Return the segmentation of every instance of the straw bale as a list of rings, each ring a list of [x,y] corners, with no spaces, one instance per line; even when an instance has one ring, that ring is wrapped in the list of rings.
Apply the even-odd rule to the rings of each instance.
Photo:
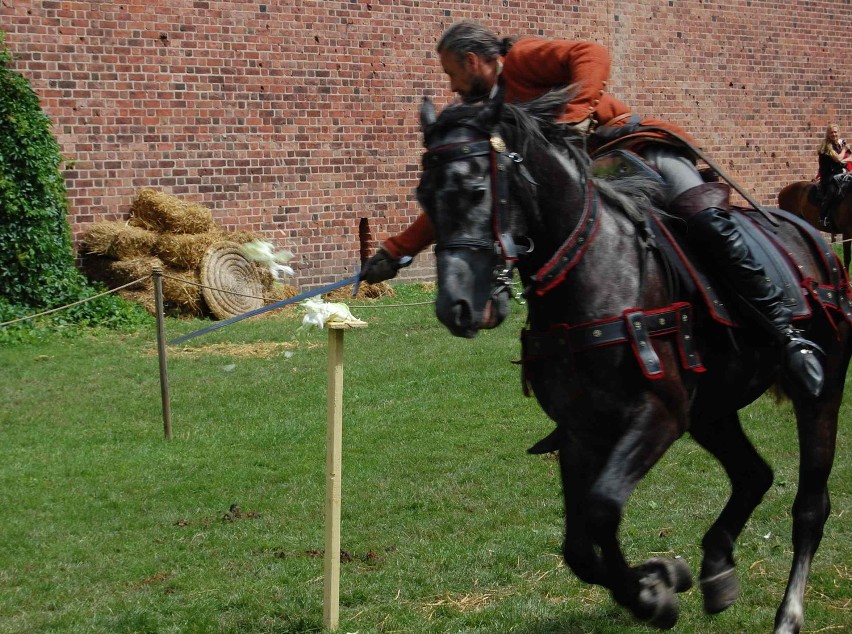
[[[203,299],[199,273],[195,270],[184,270],[166,267],[164,271],[163,284],[163,297],[166,310],[171,313],[177,313],[182,316],[202,316],[207,314],[207,307]]]
[[[153,288],[150,277],[153,267],[158,266],[162,267],[163,263],[160,259],[152,256],[145,256],[124,260],[114,260],[107,257],[87,254],[82,257],[82,270],[88,278],[104,284],[109,288],[116,288],[140,279],[143,280],[127,288],[137,290],[149,290]]]
[[[294,286],[284,284],[276,283],[264,292],[264,298],[267,302],[272,303],[292,298],[299,294],[299,289]]]
[[[265,239],[261,235],[251,231],[241,230],[228,233],[224,239],[241,244],[245,244],[257,240],[261,240]]]
[[[151,275],[153,268],[158,267],[163,268],[163,263],[159,258],[150,256],[126,260],[112,261],[108,266],[109,273],[112,279],[116,281],[117,285],[122,285]],[[139,290],[143,288],[152,288],[153,284],[149,278],[129,288]]]
[[[157,234],[138,227],[130,226],[123,222],[111,221],[102,221],[92,225],[83,237],[84,251],[97,255],[103,255],[116,259],[130,259],[138,257],[151,255],[157,239]]]
[[[300,292],[298,288],[294,286],[275,282],[270,289],[263,292],[264,303],[267,305],[297,296]],[[258,319],[272,318],[298,310],[299,307],[297,303],[283,306],[279,308],[261,314]]]
[[[109,287],[113,283],[110,278],[108,265],[116,260],[107,257],[84,252],[80,252],[80,258],[81,264],[80,268],[83,274],[89,279],[95,282],[99,282]]]
[[[138,192],[131,205],[131,214],[130,223],[135,226],[156,231],[185,234],[206,233],[215,230],[216,226],[209,209],[201,204],[185,201],[166,193],[153,190],[143,189]]]
[[[359,287],[356,296],[353,298],[351,285],[342,287],[334,290],[323,295],[324,299],[330,301],[339,301],[352,299],[376,299],[384,297],[394,297],[395,293],[392,287],[386,282],[382,282],[375,284],[370,284],[362,283]]]
[[[395,297],[395,292],[392,286],[386,282],[380,282],[376,284],[362,284],[359,288],[356,298],[372,299],[376,299],[384,297]]]
[[[156,303],[154,295],[151,290],[132,290],[124,289],[116,293],[125,300],[142,305],[145,310],[150,314],[156,316]]]
[[[198,269],[209,246],[224,239],[222,231],[210,231],[205,233],[189,234],[181,234],[163,233],[159,234],[155,247],[156,254],[167,264],[182,269]]]
[[[276,278],[267,267],[257,263],[253,263],[257,270],[261,283],[262,289],[265,291],[270,291],[277,282]]]

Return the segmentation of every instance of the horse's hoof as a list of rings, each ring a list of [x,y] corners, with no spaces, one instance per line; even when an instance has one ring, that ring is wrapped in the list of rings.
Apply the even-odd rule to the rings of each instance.
[[[679,617],[679,602],[675,593],[665,585],[657,580],[647,584],[639,593],[638,600],[643,607],[650,608],[641,619],[648,624],[659,629],[670,629],[674,627]]]
[[[723,611],[732,605],[736,600],[740,592],[740,585],[734,568],[730,568],[722,572],[711,577],[700,579],[700,585],[704,599],[704,611],[709,614],[715,614]]]
[[[670,558],[657,557],[648,560],[638,567],[639,573],[654,575],[658,575],[661,580],[677,593],[681,593],[690,589],[693,585],[693,576],[690,568],[686,561],[680,557]]]

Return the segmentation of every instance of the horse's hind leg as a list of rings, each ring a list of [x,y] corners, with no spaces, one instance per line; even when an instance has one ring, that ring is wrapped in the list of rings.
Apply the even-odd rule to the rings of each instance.
[[[784,597],[776,615],[774,634],[798,634],[804,621],[803,600],[812,560],[822,538],[825,524],[830,512],[830,503],[827,483],[834,459],[837,427],[837,420],[842,394],[844,371],[839,380],[827,387],[819,403],[799,402],[795,404],[799,437],[800,453],[799,484],[793,508],[793,562]]]
[[[738,417],[735,412],[722,419],[710,422],[697,422],[690,431],[695,440],[718,460],[724,469],[731,483],[731,494],[724,508],[702,540],[704,555],[700,575],[705,611],[712,614],[720,612],[733,604],[739,593],[739,584],[736,575],[733,553],[734,545],[745,524],[772,484],[772,470],[761,457],[743,431]]]

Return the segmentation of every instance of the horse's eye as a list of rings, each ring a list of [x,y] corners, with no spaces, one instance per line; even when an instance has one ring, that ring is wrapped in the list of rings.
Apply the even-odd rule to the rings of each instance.
[[[483,185],[479,185],[472,188],[472,199],[475,204],[478,204],[482,202],[488,189]]]

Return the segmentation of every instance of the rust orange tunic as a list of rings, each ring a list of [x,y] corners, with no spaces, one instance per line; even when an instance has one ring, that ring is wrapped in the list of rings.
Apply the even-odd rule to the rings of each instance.
[[[558,120],[575,125],[591,117],[597,125],[625,125],[631,113],[627,106],[606,91],[607,82],[610,74],[611,58],[606,48],[594,42],[524,38],[515,43],[503,60],[501,76],[506,88],[505,98],[509,102],[520,102],[532,100],[551,90],[573,84],[576,94]],[[396,259],[404,255],[415,255],[435,241],[433,231],[427,216],[422,213],[408,229],[384,242],[382,247]],[[641,124],[664,128],[688,139],[688,134],[677,125],[653,119],[643,119]]]

